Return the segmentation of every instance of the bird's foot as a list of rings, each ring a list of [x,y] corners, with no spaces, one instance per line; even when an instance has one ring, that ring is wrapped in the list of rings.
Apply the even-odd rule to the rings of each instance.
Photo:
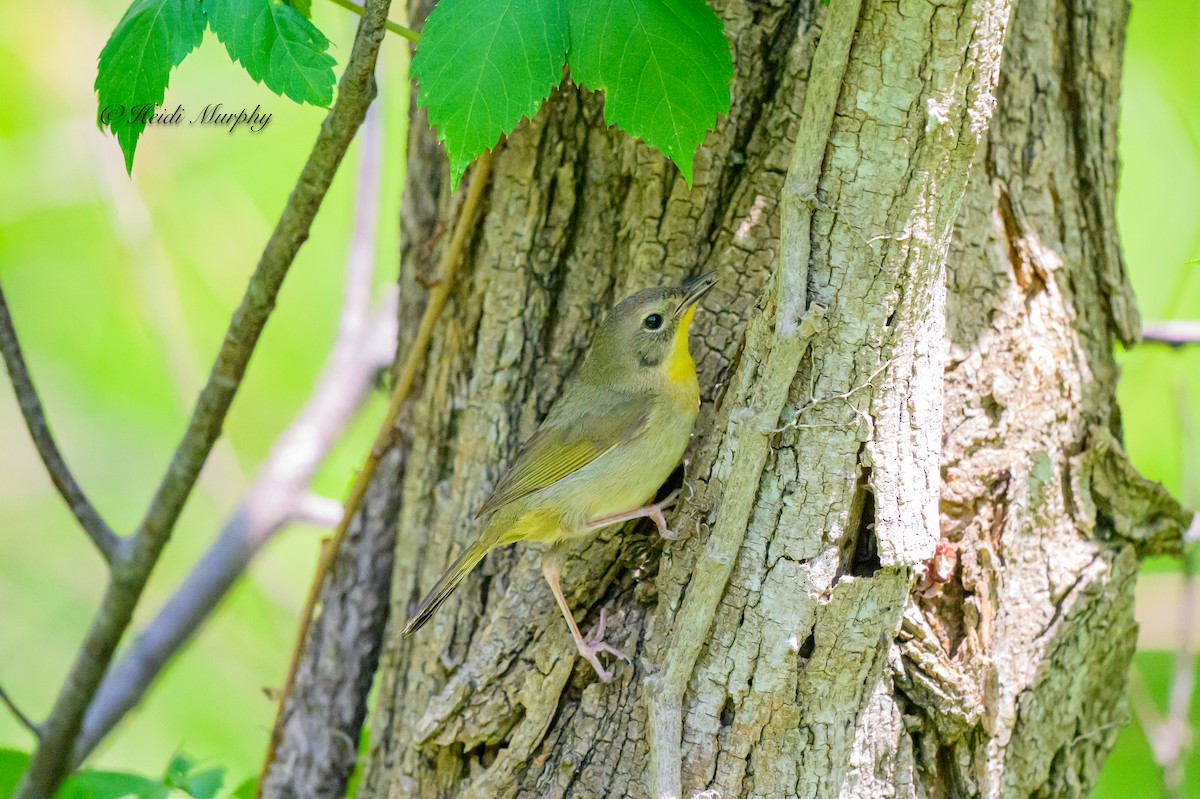
[[[661,538],[669,540],[675,540],[679,538],[678,534],[668,528],[663,511],[675,504],[678,499],[680,492],[677,488],[661,501],[648,506],[647,516],[655,523]]]
[[[679,495],[679,490],[675,490],[662,501],[644,506],[628,511],[591,519],[586,525],[586,529],[592,530],[601,528],[609,525],[645,517],[651,519],[655,524],[661,537],[672,540],[678,538],[677,534],[668,528],[663,511],[675,503]]]
[[[606,610],[602,609],[598,625],[588,638],[575,640],[580,653],[593,668],[601,681],[606,683],[611,681],[613,675],[603,667],[598,658],[598,653],[607,653],[631,663],[630,658],[621,650],[603,641],[606,623]]]

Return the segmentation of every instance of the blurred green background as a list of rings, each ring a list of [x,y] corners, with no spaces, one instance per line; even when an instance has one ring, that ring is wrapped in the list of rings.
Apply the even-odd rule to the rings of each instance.
[[[56,3],[0,3],[0,273],[30,364],[63,451],[96,504],[118,531],[136,524],[176,443],[229,319],[325,112],[295,105],[252,83],[209,34],[200,50],[173,73],[167,99],[197,113],[205,104],[270,111],[273,121],[260,133],[184,126],[149,130],[139,144],[133,179],[126,178],[116,142],[96,130],[93,88],[96,56],[128,0],[62,0]],[[228,770],[227,787],[257,773],[275,709],[262,690],[281,681],[322,531],[297,526],[277,537],[190,647],[169,667],[147,700],[91,759],[98,766],[156,775],[178,750]],[[1119,214],[1127,259],[1144,319],[1200,318],[1200,266],[1187,264],[1200,250],[1200,1],[1135,0],[1129,32],[1120,141],[1123,164]],[[272,443],[305,400],[333,340],[353,215],[358,146],[356,142],[294,267],[213,458],[150,585],[136,619],[143,624],[211,541]],[[5,381],[0,406],[0,684],[35,718],[45,715],[105,585],[100,562],[51,487],[32,449]],[[1144,473],[1184,497],[1185,457],[1180,435],[1178,392],[1184,385],[1192,418],[1200,417],[1200,346],[1180,351],[1146,346],[1119,356],[1125,370],[1120,394],[1128,451]],[[405,42],[389,35],[381,61],[380,119],[384,144],[377,250],[381,285],[395,274],[407,93]],[[1142,634],[1136,666],[1146,699],[1164,704],[1178,629],[1179,564],[1149,563],[1137,598]],[[1137,722],[1124,729],[1095,797],[1158,796],[1159,771]],[[384,404],[376,395],[320,472],[315,488],[325,496],[342,498]],[[356,18],[331,4],[316,3],[313,20],[332,39],[339,64],[347,57]],[[0,748],[29,749],[29,735],[0,709]],[[1200,797],[1200,757],[1190,757],[1188,796]],[[1200,730],[1200,703],[1193,702],[1193,727]]]

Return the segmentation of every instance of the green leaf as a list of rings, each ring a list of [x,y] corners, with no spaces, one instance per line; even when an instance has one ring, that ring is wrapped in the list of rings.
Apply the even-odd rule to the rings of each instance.
[[[168,766],[162,783],[169,788],[176,789],[195,799],[213,799],[219,791],[224,781],[224,770],[220,768],[198,768],[198,764],[182,751],[177,751]]]
[[[187,781],[181,786],[188,794],[196,799],[214,799],[224,783],[225,774],[224,769],[217,767],[196,771],[188,775]]]
[[[257,778],[248,778],[239,785],[234,790],[226,799],[254,799],[257,794]]]
[[[304,17],[311,20],[311,0],[282,0],[288,5],[297,10]]]
[[[571,0],[569,64],[573,80],[591,90],[605,90],[604,119],[659,149],[676,164],[690,186],[694,153],[719,114],[729,112],[732,61],[720,20],[703,0]]]
[[[449,155],[452,190],[474,158],[495,145],[501,134],[508,133],[526,116],[535,116],[543,101],[560,82],[569,40],[566,0],[440,0],[426,19],[410,69],[418,84],[417,105],[428,108],[429,117]]]
[[[182,750],[177,750],[173,755],[167,767],[163,781],[165,785],[173,786],[177,786],[185,779],[187,774],[195,765],[194,761]]]
[[[12,795],[23,774],[27,770],[30,758],[28,753],[6,748],[0,748],[0,797],[8,797]]]
[[[202,0],[209,26],[234,60],[240,62],[250,76],[274,92],[299,102],[328,107],[332,101],[334,81],[333,67],[336,62],[326,51],[330,41],[297,10],[289,5],[268,0]]]
[[[95,89],[98,100],[98,122],[114,133],[124,154],[127,171],[131,172],[136,144],[155,108],[163,102],[171,69],[179,64],[201,42],[205,23],[199,0],[135,0],[117,25],[100,54]]]
[[[138,775],[123,773],[99,771],[82,771],[67,779],[57,794],[55,799],[125,799],[130,796],[139,799],[165,799],[168,795],[168,788],[160,783]]]

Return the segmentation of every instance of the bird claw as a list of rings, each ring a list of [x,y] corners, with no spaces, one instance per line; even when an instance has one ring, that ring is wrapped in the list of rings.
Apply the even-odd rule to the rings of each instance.
[[[579,652],[592,667],[601,681],[606,683],[611,681],[613,675],[601,665],[597,656],[600,652],[607,653],[631,663],[631,659],[621,650],[603,641],[606,624],[606,610],[602,609],[597,627],[593,631],[586,640],[577,642]]]

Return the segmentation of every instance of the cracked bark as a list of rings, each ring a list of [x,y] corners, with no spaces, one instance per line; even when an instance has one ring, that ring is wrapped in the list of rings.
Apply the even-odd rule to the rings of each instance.
[[[1135,643],[1131,593],[1140,555],[1177,549],[1186,518],[1164,493],[1131,470],[1121,450],[1112,343],[1134,341],[1138,325],[1115,230],[1116,122],[1125,4],[1040,0],[962,2],[863,2],[825,141],[808,219],[807,298],[827,310],[797,366],[774,354],[775,281],[795,276],[780,265],[780,198],[797,136],[810,136],[805,99],[831,75],[816,46],[836,11],[814,3],[716,3],[734,52],[733,107],[698,155],[692,189],[654,152],[603,125],[601,99],[565,85],[497,151],[489,200],[465,259],[465,277],[442,318],[410,419],[412,436],[401,481],[391,602],[362,797],[671,796],[674,764],[681,796],[711,789],[724,797],[1085,797],[1126,715],[1120,698]],[[693,344],[704,400],[687,477],[694,491],[672,520],[683,540],[662,546],[644,525],[604,532],[572,553],[563,584],[583,628],[608,607],[613,644],[634,656],[605,686],[580,662],[538,571],[538,550],[521,545],[491,555],[423,631],[406,639],[395,634],[415,602],[476,533],[471,517],[514,450],[545,413],[608,307],[629,292],[714,268],[724,276],[697,314]],[[403,220],[402,282],[407,286],[434,261],[453,205],[434,138],[421,118],[413,120]],[[955,545],[959,563],[944,586],[921,592],[914,577],[940,540]],[[686,667],[677,728],[665,723],[659,689],[670,666]],[[762,385],[784,381],[783,408],[762,402]],[[761,474],[746,471],[746,450],[763,451]],[[730,524],[728,508],[743,502],[745,522]]]

